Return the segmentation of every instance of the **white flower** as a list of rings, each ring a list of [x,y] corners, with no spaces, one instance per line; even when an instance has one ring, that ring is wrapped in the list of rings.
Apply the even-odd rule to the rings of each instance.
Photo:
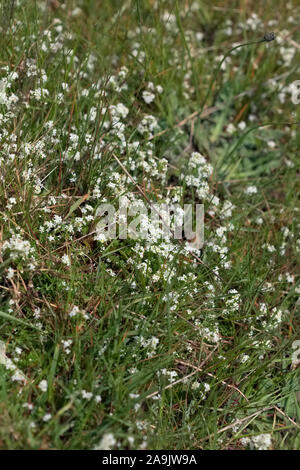
[[[241,361],[241,363],[245,363],[249,358],[249,356],[245,354],[243,354],[240,359]]]
[[[101,395],[96,395],[95,397],[95,401],[96,403],[100,403],[102,400],[102,399]]]
[[[196,381],[192,383],[194,384],[191,385],[191,389],[194,390],[198,389],[200,387],[200,383]]]
[[[37,101],[41,100],[42,96],[44,99],[44,97],[49,96],[49,91],[46,89],[38,88],[34,90],[29,91],[31,92],[30,93]]]
[[[44,415],[43,420],[44,422],[48,422],[52,417],[53,416],[49,413],[48,413]]]
[[[82,392],[81,393],[83,398],[89,400],[93,397],[93,393],[91,392],[87,392],[86,390],[82,390]]]
[[[268,450],[270,447],[272,442],[271,439],[271,435],[269,434],[261,434],[256,436],[250,437],[246,437],[241,439],[241,443],[244,445],[249,445],[253,447],[257,450]]]
[[[38,386],[41,391],[46,392],[48,387],[48,384],[46,380],[42,380],[39,384]]]
[[[241,130],[244,130],[246,127],[246,123],[243,121],[242,121],[238,124],[238,128]]]
[[[229,134],[233,134],[236,130],[236,128],[231,122],[227,127],[227,129],[226,129]]]
[[[23,240],[19,235],[13,234],[11,238],[3,243],[2,250],[3,251],[7,249],[10,249],[12,253],[11,254],[12,258],[15,259],[19,256],[25,258],[25,257],[30,255],[33,251],[33,249],[30,244],[27,240]]]
[[[131,436],[129,436],[128,439],[128,443],[131,445],[135,444],[134,443],[134,438]]]
[[[68,266],[72,265],[71,264],[71,262],[69,256],[66,254],[64,254],[61,259],[62,263]]]
[[[257,187],[255,186],[248,186],[245,190],[245,194],[249,195],[256,194],[257,192]]]
[[[11,378],[13,382],[14,381],[21,382],[26,382],[26,380],[23,374],[18,370],[16,370],[14,374],[13,374]]]
[[[31,409],[32,411],[34,407],[32,403],[25,403],[22,405],[25,409],[26,408],[31,411]]]
[[[150,104],[153,100],[154,102],[155,96],[153,93],[147,91],[143,91],[142,95],[144,100],[147,104]]]
[[[82,14],[82,9],[78,7],[74,8],[74,10],[72,10],[71,14],[73,17],[78,16]]]
[[[115,446],[116,442],[116,440],[113,434],[111,433],[107,433],[105,434],[104,434],[98,446],[95,447],[94,450],[110,450]]]
[[[70,346],[71,346],[73,341],[71,339],[69,340],[62,340],[62,344],[63,348],[66,353],[66,354],[70,354],[71,351]]]
[[[10,266],[7,271],[7,279],[12,279],[14,276],[14,271]]]
[[[75,305],[71,311],[70,311],[69,315],[71,318],[75,316],[79,313],[79,308],[76,306]]]

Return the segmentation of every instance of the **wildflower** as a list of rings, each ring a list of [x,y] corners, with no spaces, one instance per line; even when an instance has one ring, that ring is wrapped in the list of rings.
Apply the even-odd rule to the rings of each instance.
[[[116,444],[117,441],[112,433],[107,433],[105,434],[104,434],[99,444],[95,447],[94,446],[94,450],[112,450],[112,449]]]
[[[268,450],[270,447],[272,442],[270,434],[261,434],[256,436],[250,437],[246,437],[241,439],[241,442],[244,446],[249,445],[257,450]]]
[[[70,266],[71,264],[71,262],[69,256],[66,254],[64,254],[61,259],[62,263],[66,265],[66,266]]]
[[[154,101],[155,97],[156,96],[152,93],[147,91],[143,91],[142,96],[144,100],[147,104],[149,104]]]
[[[47,96],[49,96],[49,91],[46,89],[38,88],[34,90],[31,90],[30,94],[38,101],[39,101],[43,98]]]
[[[245,194],[249,195],[256,194],[258,191],[256,186],[248,186],[245,190]]]
[[[23,407],[29,409],[27,410],[32,411],[34,407],[32,403],[25,403],[24,402]]]
[[[250,356],[246,354],[242,354],[240,361],[241,359],[241,363],[243,363],[247,362],[250,357]]]
[[[38,386],[39,388],[42,392],[46,392],[48,387],[48,384],[46,380],[42,380],[39,384]]]
[[[87,392],[86,390],[82,390],[81,393],[83,398],[89,400],[91,400],[92,396],[93,398],[93,393],[91,392]]]
[[[272,149],[274,149],[276,146],[276,142],[272,141],[274,140],[269,140],[267,143],[268,147]]]
[[[7,276],[6,276],[8,280],[12,279],[14,276],[14,268],[13,270],[10,266],[7,270]]]
[[[194,383],[193,381],[192,387],[191,385],[192,390],[196,390],[200,387],[200,383],[196,381]]]
[[[75,305],[69,313],[69,315],[71,318],[75,316],[79,313],[80,310],[79,310],[78,306]]]
[[[71,346],[73,341],[71,339],[69,340],[62,340],[62,345],[66,354],[70,354],[71,351],[70,346]]]
[[[43,419],[44,422],[49,422],[47,421],[51,420],[52,416],[50,413],[48,413],[44,415],[42,419]]]
[[[238,128],[241,130],[244,130],[246,127],[246,123],[243,121],[242,121],[238,124]]]
[[[17,369],[13,375],[12,374],[11,380],[13,381],[22,382],[26,382],[26,380],[23,374],[18,370]]]
[[[227,127],[227,129],[226,129],[229,134],[233,134],[236,130],[236,128],[231,122]]]
[[[3,251],[7,250],[8,248],[11,252],[11,256],[14,260],[15,259],[19,257],[23,258],[23,259],[29,256],[34,251],[30,244],[27,240],[23,240],[20,235],[14,234],[13,234],[11,238],[3,243],[2,250]]]

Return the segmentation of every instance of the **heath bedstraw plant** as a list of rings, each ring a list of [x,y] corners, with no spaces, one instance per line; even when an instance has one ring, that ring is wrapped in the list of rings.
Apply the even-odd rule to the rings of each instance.
[[[299,109],[293,104],[293,83],[297,78],[299,50],[297,32],[299,8],[296,2],[278,2],[276,14],[270,3],[238,2],[236,10],[227,2],[189,1],[182,2],[139,0],[122,2],[75,0],[48,2],[40,1],[2,3],[0,85],[0,446],[6,449],[299,449],[299,380],[293,345],[297,341],[299,284],[297,266],[300,249],[297,186],[299,136],[297,130]],[[204,242],[166,237],[162,223],[154,227],[149,213],[138,214],[146,204],[167,208],[163,214],[173,230],[185,204],[204,205]],[[143,229],[145,237],[109,239],[101,229],[100,209],[106,204],[117,208],[112,223],[120,228],[127,218],[134,235]],[[126,214],[118,205],[120,199],[129,210]],[[169,207],[178,207],[176,215],[167,213]]]

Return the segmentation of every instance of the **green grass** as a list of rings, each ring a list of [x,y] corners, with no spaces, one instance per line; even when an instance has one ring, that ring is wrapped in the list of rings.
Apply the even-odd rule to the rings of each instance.
[[[292,359],[294,341],[299,337],[299,158],[299,105],[293,103],[289,85],[299,78],[299,7],[296,2],[269,2],[171,1],[167,0],[28,2],[1,2],[0,77],[0,367],[0,445],[2,449],[91,449],[100,447],[122,449],[243,449],[247,448],[300,449],[299,369]],[[131,202],[142,199],[141,190],[150,202],[162,202],[205,203],[205,244],[195,256],[175,241],[150,243],[138,240],[96,240],[97,210],[102,202],[117,204],[119,196],[128,196]],[[223,56],[235,45],[259,40],[274,29],[277,40],[238,48],[225,60],[220,72],[214,75]],[[193,152],[200,152],[206,159],[202,172],[213,166],[210,177],[199,176],[192,164]],[[141,121],[148,115],[157,125],[141,128]],[[113,122],[114,107],[122,102],[129,114],[121,110]],[[146,89],[156,97],[148,104],[142,96]],[[26,383],[20,379],[13,363],[26,378]],[[263,444],[257,443],[256,436],[266,435]]]

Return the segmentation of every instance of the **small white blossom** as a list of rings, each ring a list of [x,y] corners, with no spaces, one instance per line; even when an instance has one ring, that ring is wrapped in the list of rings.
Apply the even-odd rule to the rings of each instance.
[[[250,195],[255,194],[259,191],[257,191],[257,187],[255,186],[248,186],[245,190],[245,194]]]
[[[149,104],[154,101],[155,97],[156,96],[152,93],[147,91],[143,91],[142,96],[144,100],[147,104]]]
[[[46,392],[48,387],[48,385],[47,380],[42,380],[39,384],[38,386],[41,391]]]
[[[115,446],[117,441],[112,433],[108,433],[104,434],[99,444],[99,445],[94,448],[96,450],[110,450]]]

